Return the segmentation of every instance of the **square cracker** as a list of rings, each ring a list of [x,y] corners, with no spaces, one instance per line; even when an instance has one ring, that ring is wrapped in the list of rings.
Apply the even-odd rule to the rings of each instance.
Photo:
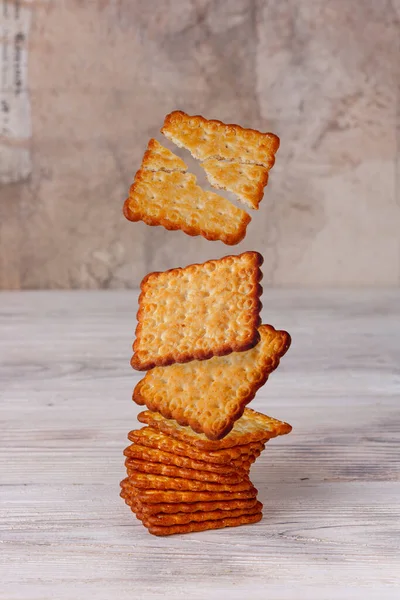
[[[261,512],[263,506],[261,502],[257,502],[252,508],[233,509],[229,512],[220,510],[203,512],[185,513],[178,513],[167,515],[163,514],[157,515],[147,515],[139,511],[141,510],[137,506],[137,512],[139,512],[141,520],[146,527],[153,526],[164,526],[184,525],[189,523],[222,520],[220,519],[239,517],[246,515],[257,514]],[[136,512],[135,508],[131,509]]]
[[[151,534],[158,536],[163,536],[196,532],[219,529],[227,527],[235,527],[243,525],[253,524],[259,522],[262,518],[262,512],[260,511],[254,514],[250,514],[234,517],[226,517],[221,519],[196,522],[191,522],[186,524],[169,526],[160,526],[143,523]]]
[[[168,435],[157,429],[150,427],[144,427],[139,430],[134,430],[128,433],[128,439],[137,444],[167,452],[175,456],[188,457],[197,461],[205,462],[206,464],[223,465],[223,468],[229,468],[229,463],[247,457],[257,451],[261,451],[265,448],[262,442],[254,442],[246,445],[240,445],[212,452],[208,451],[203,451],[192,445]]]
[[[260,282],[262,275],[260,268],[264,258],[258,253],[250,251],[236,256],[230,256],[163,272],[150,273],[142,281],[137,318],[136,339],[133,346],[134,353],[131,361],[132,367],[138,370],[147,370],[157,366],[165,366],[176,362],[183,363],[195,360],[202,360],[235,352],[247,350],[255,346],[260,338],[259,332],[261,303],[259,298],[262,292]]]
[[[136,491],[138,496],[140,491],[140,501],[144,504],[156,504],[165,503],[169,504],[182,503],[198,503],[223,501],[244,500],[252,499],[257,497],[257,492],[256,488],[250,488],[250,490],[229,492],[205,491],[180,490],[146,489],[140,488],[136,489],[135,485],[130,478],[129,479]]]
[[[230,162],[211,158],[201,163],[201,167],[205,170],[207,178],[210,184],[216,188],[225,190],[234,193],[238,198],[242,202],[252,209],[258,209],[264,194],[264,188],[268,182],[268,168],[259,165],[245,164],[238,161]]]
[[[234,423],[243,413],[245,407],[254,397],[257,391],[267,380],[270,373],[278,367],[280,359],[290,346],[291,338],[287,332],[278,330],[269,325],[263,325],[259,327],[260,341],[256,346],[246,352],[235,352],[223,357],[214,357],[206,361],[193,361],[189,363],[155,368],[147,372],[146,376],[137,385],[133,394],[133,400],[141,405],[145,404],[152,411],[160,412],[166,419],[174,419],[182,426],[188,425],[198,433],[203,433],[211,440],[222,439],[232,428]]]
[[[142,221],[152,226],[162,226],[169,230],[181,230],[192,236],[201,235],[210,241],[219,240],[228,245],[237,244],[245,237],[247,226],[251,219],[247,213],[233,205],[229,200],[212,192],[205,191],[197,185],[195,175],[186,172],[187,167],[183,161],[155,140],[151,139],[139,170],[130,189],[129,197],[125,202],[123,211],[126,218],[132,221]]]
[[[203,481],[199,481],[177,477],[172,477],[139,472],[127,466],[127,472],[129,479],[133,486],[139,489],[152,490],[165,490],[211,492],[246,492],[255,488],[247,477],[242,481],[234,484],[212,483]]]
[[[180,425],[174,420],[165,418],[160,414],[156,412],[146,411],[139,413],[138,420],[149,425],[153,428],[158,429],[164,433],[186,443],[190,444],[203,451],[214,451],[228,448],[242,444],[248,444],[254,442],[265,442],[272,438],[290,433],[292,427],[287,423],[278,420],[255,411],[249,408],[245,408],[242,417],[236,421],[232,430],[228,435],[221,440],[211,441],[203,434],[199,434],[195,432],[189,427]]]
[[[203,161],[211,158],[260,165],[270,169],[274,162],[274,156],[279,147],[279,138],[271,133],[263,133],[256,130],[247,129],[235,124],[228,124],[215,120],[208,120],[201,116],[190,116],[181,111],[175,111],[166,116],[161,132],[178,146],[186,148],[196,158]]]

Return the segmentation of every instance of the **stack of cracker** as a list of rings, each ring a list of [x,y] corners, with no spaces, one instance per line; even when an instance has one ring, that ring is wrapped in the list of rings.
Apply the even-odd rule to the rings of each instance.
[[[290,335],[260,321],[262,256],[254,251],[238,255],[147,275],[142,282],[132,368],[148,372],[133,391],[133,401],[148,408],[137,417],[147,426],[129,433],[130,445],[125,449],[127,476],[121,483],[121,495],[152,535],[168,535],[254,523],[260,520],[262,506],[249,476],[250,467],[263,450],[268,439],[291,432],[291,426],[246,408],[290,346]],[[124,205],[124,216],[131,221],[142,221],[151,226],[159,226],[231,245],[237,244],[244,238],[251,219],[248,213],[218,194],[201,188],[183,160],[156,140],[151,138]],[[230,192],[249,208],[258,210],[279,145],[277,136],[176,111],[166,116],[161,132],[173,143],[188,150],[201,164],[211,185]]]
[[[125,449],[127,477],[121,484],[121,495],[151,533],[159,536],[254,523],[260,520],[262,505],[257,499],[257,491],[249,479],[250,466],[260,454],[268,440],[291,430],[289,425],[246,408],[258,389],[265,383],[290,345],[290,334],[260,323],[261,266],[263,257],[256,252],[245,253],[161,273],[151,273],[142,281],[132,367],[148,371],[133,391],[133,401],[150,409],[139,414],[139,421],[148,424],[143,429],[131,431],[128,437],[132,444]]]
[[[166,419],[157,413],[146,411],[139,414],[139,421],[147,423],[147,427],[129,432],[128,438],[133,443],[125,449],[127,476],[121,483],[121,496],[151,534],[162,536],[221,528],[254,523],[262,518],[262,504],[257,499],[257,491],[249,479],[250,466],[263,451],[266,443],[270,438],[290,432],[291,426],[246,408],[243,415],[235,424],[231,432],[220,441],[211,441],[204,435],[195,433],[189,427],[181,426],[175,421]]]

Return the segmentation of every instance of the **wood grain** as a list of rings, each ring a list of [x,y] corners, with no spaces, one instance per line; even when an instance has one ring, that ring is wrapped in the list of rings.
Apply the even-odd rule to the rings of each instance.
[[[253,402],[251,407],[292,423],[294,432],[284,438],[271,441],[251,472],[264,508],[264,520],[253,526],[160,539],[150,536],[118,498],[118,483],[123,475],[123,452],[128,431],[135,426],[138,409],[130,400],[132,388],[139,379],[129,365],[135,322],[136,292],[7,292],[0,294],[0,416],[2,425],[0,437],[0,598],[5,600],[130,599],[186,598],[229,599],[310,599],[399,598],[400,589],[399,529],[400,505],[399,450],[400,414],[400,294],[397,290],[314,292],[267,290],[263,295],[264,321],[291,332],[294,343],[280,367]]]

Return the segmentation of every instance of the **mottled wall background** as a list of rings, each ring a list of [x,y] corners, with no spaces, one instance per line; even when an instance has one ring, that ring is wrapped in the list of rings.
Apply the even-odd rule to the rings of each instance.
[[[398,147],[399,64],[400,4],[398,0],[36,0],[18,3],[29,21],[27,86],[24,92],[30,104],[31,133],[0,137],[8,153],[24,147],[29,156],[15,182],[0,184],[0,288],[103,288],[134,287],[149,270],[159,270],[253,248],[265,254],[264,284],[277,285],[398,285],[400,281],[400,198]],[[121,208],[149,137],[163,138],[159,131],[165,114],[176,109],[278,133],[282,143],[260,211],[253,214],[246,239],[235,247],[129,222],[122,217]],[[202,170],[189,159],[189,167],[197,174]]]

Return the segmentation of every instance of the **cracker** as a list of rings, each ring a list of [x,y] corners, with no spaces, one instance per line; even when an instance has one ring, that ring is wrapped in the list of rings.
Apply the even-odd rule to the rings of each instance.
[[[134,354],[131,361],[133,368],[140,370],[147,370],[157,366],[165,366],[176,362],[184,363],[194,360],[203,360],[236,352],[248,350],[256,345],[260,338],[259,332],[261,303],[259,297],[263,291],[259,283],[262,277],[260,269],[263,259],[258,252],[246,252],[240,255],[226,257],[159,273],[150,273],[142,281],[135,341],[133,346]]]
[[[255,513],[257,514],[244,515],[237,517],[227,517],[222,519],[199,522],[193,522],[182,525],[166,526],[147,525],[149,533],[158,536],[163,536],[188,533],[225,528],[226,527],[234,527],[256,523],[262,519],[262,512]]]
[[[150,140],[142,161],[142,168],[149,171],[182,172],[186,172],[188,167],[183,160],[161,144],[155,139],[150,139]]]
[[[138,420],[160,430],[164,433],[186,443],[190,444],[203,451],[214,451],[254,442],[265,442],[269,439],[282,435],[290,433],[292,428],[289,424],[267,416],[257,412],[249,408],[245,408],[244,412],[241,418],[235,422],[233,429],[226,437],[221,440],[215,441],[210,440],[203,434],[195,433],[191,428],[179,425],[176,421],[166,419],[158,413],[147,411],[139,413]]]
[[[138,493],[140,489],[140,499],[143,504],[176,503],[187,503],[210,502],[240,500],[246,500],[257,497],[257,491],[254,487],[244,491],[225,492],[209,491],[175,490],[148,489],[138,488]],[[132,482],[134,488],[136,483]]]
[[[138,472],[127,466],[127,471],[129,479],[133,486],[139,489],[154,490],[200,491],[205,492],[240,492],[254,489],[254,488],[248,477],[239,482],[234,484],[212,483],[187,479]]]
[[[201,116],[190,116],[181,111],[175,111],[166,116],[161,132],[178,146],[186,148],[196,158],[203,161],[212,158],[231,161],[239,161],[243,163],[260,165],[269,168],[274,164],[275,154],[279,147],[279,138],[271,133],[262,133],[256,130],[247,129],[235,124],[226,124],[216,120],[208,120]]]
[[[211,158],[200,164],[205,171],[207,178],[210,184],[216,188],[225,190],[234,193],[238,198],[242,202],[252,209],[258,209],[264,194],[264,188],[268,182],[268,168],[262,166],[251,164],[246,164],[236,161],[230,162]]]
[[[203,190],[197,183],[195,175],[186,172],[187,166],[182,160],[152,138],[149,143],[140,168],[136,174],[123,210],[125,218],[132,221],[143,221],[151,226],[162,226],[169,230],[181,230],[192,236],[201,235],[210,241],[219,240],[228,245],[238,244],[245,236],[247,226],[251,218],[246,212],[238,208],[225,198],[215,193]]]
[[[234,466],[222,465],[218,465],[196,460],[183,456],[176,455],[170,452],[166,452],[162,451],[135,443],[124,450],[124,455],[130,458],[143,461],[147,461],[153,463],[159,463],[185,469],[201,471],[217,475],[235,477],[238,481],[244,470],[237,470]]]
[[[213,452],[203,451],[190,444],[170,436],[152,427],[143,427],[142,429],[132,431],[128,434],[128,438],[132,441],[138,444],[168,452],[179,456],[192,458],[192,459],[210,464],[227,466],[231,462],[253,453],[257,450],[263,450],[264,446],[261,441],[245,445],[240,445],[225,449],[219,450]]]
[[[230,484],[235,484],[248,479],[247,475],[243,469],[239,472],[225,475],[218,473],[213,473],[208,471],[184,468],[158,462],[152,462],[145,460],[141,460],[130,458],[125,461],[125,466],[135,472],[166,476],[176,478],[182,478],[213,483]]]
[[[254,397],[257,391],[267,380],[270,373],[278,367],[280,359],[289,348],[291,339],[287,332],[276,330],[270,325],[263,325],[259,327],[260,341],[254,348],[244,352],[235,352],[225,356],[212,358],[206,361],[195,361],[185,364],[177,364],[166,367],[160,367],[150,370],[134,389],[133,398],[138,404],[145,404],[152,411],[158,412],[168,419],[175,419],[180,425],[189,426],[197,433],[203,433],[211,440],[221,439],[231,430],[235,422],[243,413],[245,407]]]

